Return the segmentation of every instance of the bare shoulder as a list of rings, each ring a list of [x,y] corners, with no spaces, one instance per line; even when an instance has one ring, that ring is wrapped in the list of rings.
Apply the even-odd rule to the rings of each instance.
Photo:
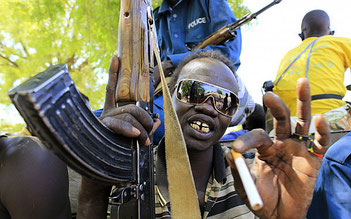
[[[38,138],[30,136],[22,136],[20,137],[4,137],[0,138],[0,158],[2,162],[2,168],[11,168],[11,171],[26,169],[30,169],[34,171],[42,172],[42,170],[45,170],[44,166],[50,166],[54,165],[60,168],[60,166],[65,167],[64,163],[58,158],[52,152],[45,148],[45,147]],[[36,169],[37,166],[40,169]]]
[[[9,137],[1,136],[0,141],[0,151],[2,151],[2,152],[6,149],[11,149],[9,148],[15,149],[19,149],[27,147],[43,147],[43,146],[39,139],[35,137],[31,136],[25,136],[13,137]]]
[[[6,208],[13,219],[20,218],[68,218],[70,211],[68,193],[68,178],[66,165],[57,157],[53,153],[46,149],[40,141],[34,137],[25,136],[23,137],[5,138],[7,137],[0,138],[0,161],[1,165],[0,172],[0,184],[1,204]]]

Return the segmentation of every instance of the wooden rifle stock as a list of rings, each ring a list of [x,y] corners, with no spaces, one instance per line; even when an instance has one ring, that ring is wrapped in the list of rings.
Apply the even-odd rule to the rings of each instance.
[[[118,54],[120,61],[120,68],[116,93],[116,102],[128,102],[133,101],[150,102],[150,69],[153,69],[153,53],[152,46],[149,35],[148,6],[151,7],[143,0],[121,0],[121,4],[119,26],[118,49]]]
[[[229,25],[226,25],[206,38],[206,39],[198,44],[193,50],[194,51],[199,50],[197,49],[202,49],[209,45],[217,45],[221,43],[228,41],[226,40],[234,39],[235,37],[229,30]]]

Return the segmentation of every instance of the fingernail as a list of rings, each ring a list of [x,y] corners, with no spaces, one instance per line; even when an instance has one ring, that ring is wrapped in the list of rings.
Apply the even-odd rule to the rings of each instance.
[[[231,161],[228,157],[226,158],[229,165],[233,170],[235,167],[234,162],[232,162],[232,159]]]
[[[134,127],[132,127],[132,131],[136,134],[135,135],[139,136],[141,132],[136,128]]]
[[[147,138],[146,143],[145,141],[146,146],[150,145],[151,143],[149,138]]]
[[[156,130],[154,126],[153,128],[148,134],[148,136],[151,136],[155,131]]]

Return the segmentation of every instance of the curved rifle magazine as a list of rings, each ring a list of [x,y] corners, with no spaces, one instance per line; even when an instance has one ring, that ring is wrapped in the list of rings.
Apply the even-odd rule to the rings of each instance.
[[[49,149],[53,151],[73,169],[85,176],[109,184],[113,184],[127,182],[135,182],[136,178],[136,160],[135,155],[136,151],[132,140],[116,134],[102,123],[93,113],[85,102],[69,74],[66,65],[61,64],[52,66],[45,71],[37,74],[17,87],[11,90],[8,94],[28,126],[34,136],[37,136]]]

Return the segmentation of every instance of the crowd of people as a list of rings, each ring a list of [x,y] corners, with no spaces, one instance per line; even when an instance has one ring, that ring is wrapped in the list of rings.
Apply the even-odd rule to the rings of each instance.
[[[344,73],[351,64],[351,39],[335,37],[330,29],[330,21],[327,13],[321,10],[310,11],[304,16],[301,26],[301,45],[287,53],[281,62],[272,92],[265,92],[262,105],[268,108],[266,125],[263,120],[264,113],[260,104],[254,103],[237,73],[240,64],[241,40],[240,28],[236,32],[236,38],[219,45],[212,45],[193,53],[193,47],[222,26],[237,21],[226,0],[189,1],[181,0],[164,0],[154,12],[154,16],[164,72],[171,79],[168,84],[179,123],[182,130],[202,218],[348,218],[351,214],[351,202],[348,197],[351,193],[351,150],[348,146],[351,137],[349,133],[330,147],[330,130],[349,130],[351,122],[351,106],[342,100],[346,90],[343,84]],[[68,179],[66,165],[51,152],[46,149],[36,137],[14,137],[0,136],[0,219],[71,218],[70,203],[68,195]],[[162,91],[155,93],[155,111],[160,114],[161,121],[156,121],[140,107],[133,105],[116,107],[115,98],[119,60],[115,55],[111,60],[104,109],[99,116],[102,122],[118,134],[137,139],[141,146],[150,145],[150,135],[155,135],[155,218],[172,218],[171,201],[168,192],[167,167],[165,160],[165,148]],[[83,177],[79,194],[77,219],[105,219],[107,215],[111,186]],[[237,169],[230,166],[234,158],[227,152],[231,150],[242,153],[255,149],[255,155],[250,171],[263,202],[263,208],[257,210],[251,209]],[[219,143],[229,126],[241,125],[248,130],[240,133],[230,148]],[[157,87],[160,72],[155,70],[154,74]],[[237,113],[246,115],[239,118]],[[239,112],[240,107],[247,110]],[[314,139],[309,138],[312,131]]]

